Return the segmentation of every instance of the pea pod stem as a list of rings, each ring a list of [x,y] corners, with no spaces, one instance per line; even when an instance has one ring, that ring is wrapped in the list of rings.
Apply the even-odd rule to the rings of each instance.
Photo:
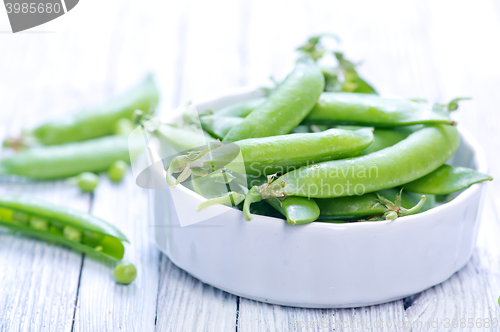
[[[222,204],[228,206],[235,206],[237,205],[245,199],[245,195],[235,192],[228,192],[228,193],[220,197],[210,199],[200,203],[196,209],[199,212],[206,207],[218,204]]]
[[[167,179],[169,184],[173,187],[187,178],[192,172],[198,175],[211,171],[213,166],[215,170],[230,164],[241,152],[243,165],[232,166],[236,172],[244,168],[245,173],[256,177],[278,173],[282,174],[295,169],[318,162],[355,156],[373,143],[373,134],[371,129],[366,128],[355,131],[340,129],[332,129],[317,133],[293,134],[261,138],[247,139],[232,143],[227,143],[223,145],[213,144],[209,155],[207,151],[191,152],[187,155],[176,157],[169,166]],[[175,182],[173,172],[182,172]]]
[[[401,198],[403,190],[402,188],[400,192],[396,197],[395,202],[392,202],[386,198],[377,194],[379,200],[379,204],[384,205],[387,209],[382,216],[378,216],[368,219],[368,221],[390,220],[393,221],[400,217],[411,215],[417,213],[424,205],[426,200],[426,196],[422,195],[419,202],[411,208],[407,209],[401,206]]]
[[[338,124],[371,126],[376,127],[385,127],[404,126],[418,124],[456,124],[450,119],[448,114],[434,111],[427,106],[404,99],[396,99],[384,98],[376,95],[357,93],[333,92],[324,92],[320,97],[316,105],[304,120],[304,124],[329,124],[333,125]]]

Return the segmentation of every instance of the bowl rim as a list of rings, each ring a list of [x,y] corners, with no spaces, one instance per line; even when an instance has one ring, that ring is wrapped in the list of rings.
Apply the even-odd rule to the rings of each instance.
[[[353,222],[341,223],[313,222],[306,225],[309,227],[324,229],[346,229],[359,228],[368,230],[383,227],[389,224],[393,225],[408,224],[419,222],[423,219],[431,220],[439,216],[439,214],[455,208],[460,205],[464,204],[475,196],[479,195],[485,182],[472,185],[461,192],[451,201],[418,214],[398,218],[393,221],[389,220],[377,221]],[[194,106],[212,103],[225,98],[231,98],[243,100],[249,100],[254,99],[265,93],[263,86],[248,86],[229,90],[224,94],[208,97],[192,101]],[[472,160],[476,165],[476,170],[483,173],[488,173],[488,166],[484,152],[479,144],[468,131],[458,124],[457,128],[460,134],[461,139],[469,145],[474,153]],[[181,184],[177,186],[188,196],[200,203],[207,199]],[[161,121],[167,121],[174,118],[181,109],[177,109],[166,116],[167,114],[160,113]],[[255,215],[261,219],[270,222],[283,222],[283,219],[267,216]],[[224,213],[235,209],[223,205],[219,205],[220,210]],[[243,217],[243,211],[238,211],[242,219]]]

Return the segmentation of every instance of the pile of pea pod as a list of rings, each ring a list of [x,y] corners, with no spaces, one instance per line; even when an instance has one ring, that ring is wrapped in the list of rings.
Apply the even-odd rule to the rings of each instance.
[[[99,172],[107,172],[111,181],[118,182],[123,178],[127,170],[130,159],[129,149],[134,147],[128,136],[135,126],[132,120],[137,114],[152,115],[159,101],[159,92],[153,76],[149,75],[142,82],[126,93],[102,104],[45,123],[35,128],[26,130],[19,137],[5,140],[4,149],[11,148],[0,160],[0,176],[21,177],[39,181],[64,179],[79,186],[83,192],[92,192],[99,183]],[[124,257],[124,242],[128,242],[127,238],[114,226],[89,214],[54,205],[29,197],[9,195],[0,195],[0,226],[8,228],[18,233],[61,244],[88,255],[118,261]],[[120,263],[115,270],[115,277],[118,282],[126,284],[135,280],[136,268],[128,263]]]
[[[172,187],[192,177],[187,186],[209,200],[200,205],[199,210],[213,204],[224,204],[242,209],[246,220],[252,220],[252,214],[282,217],[292,224],[303,224],[313,222],[346,222],[391,220],[431,209],[440,201],[453,198],[452,194],[481,181],[492,180],[490,176],[468,168],[446,165],[459,146],[460,136],[455,123],[450,117],[450,112],[457,109],[459,97],[447,105],[428,106],[424,103],[403,99],[381,97],[369,83],[358,75],[355,65],[338,52],[330,52],[321,46],[321,36],[315,36],[299,49],[302,55],[292,72],[263,98],[245,101],[202,114],[199,121],[204,132],[210,135],[212,143],[209,150],[182,152],[182,147],[177,147],[180,155],[172,160],[167,170],[167,182]],[[193,143],[203,139],[179,124],[163,131],[168,140],[169,131],[183,132],[183,137]],[[231,162],[241,150],[245,170],[244,181]],[[324,67],[320,60],[329,54],[337,59],[338,67]],[[231,181],[240,183],[240,190],[227,186]]]

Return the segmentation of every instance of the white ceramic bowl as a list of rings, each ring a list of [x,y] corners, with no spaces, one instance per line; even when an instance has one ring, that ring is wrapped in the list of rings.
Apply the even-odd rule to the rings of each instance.
[[[482,199],[485,187],[484,183],[474,185],[460,193],[453,201],[420,214],[401,218],[393,222],[385,221],[338,224],[316,222],[306,225],[292,226],[280,219],[256,215],[251,222],[245,222],[241,211],[220,205],[209,207],[216,217],[182,228],[177,217],[194,209],[204,198],[182,186],[178,186],[176,206],[175,211],[169,189],[154,190],[155,239],[158,247],[178,266],[203,282],[239,296],[268,303],[300,307],[323,308],[353,307],[371,305],[399,299],[422,291],[444,281],[465,265],[471,256],[475,244],[481,215]],[[487,172],[486,162],[479,145],[461,128],[462,143],[450,163],[474,168],[482,172]],[[199,104],[200,108],[220,108],[234,102],[254,98],[261,94],[259,90],[230,94]]]

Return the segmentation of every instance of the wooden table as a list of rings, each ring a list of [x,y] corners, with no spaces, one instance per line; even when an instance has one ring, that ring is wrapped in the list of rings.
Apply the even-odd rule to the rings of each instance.
[[[459,1],[230,1],[85,0],[69,13],[54,21],[23,33],[11,35],[6,15],[0,9],[0,133],[2,137],[18,134],[21,129],[104,100],[125,90],[138,81],[150,70],[156,72],[162,91],[162,108],[172,108],[196,98],[221,93],[230,88],[265,83],[271,74],[280,80],[290,71],[296,58],[294,49],[311,34],[326,31],[339,33],[347,57],[363,62],[360,72],[383,93],[446,102],[456,96],[473,96],[473,101],[463,102],[456,119],[473,134],[487,152],[491,175],[498,179],[489,184],[477,246],[470,262],[447,281],[412,297],[381,305],[352,309],[300,309],[260,303],[229,294],[202,283],[175,266],[154,246],[151,236],[153,222],[148,211],[148,192],[136,186],[131,174],[120,184],[111,184],[104,175],[94,195],[84,194],[63,181],[43,182],[0,180],[0,192],[16,192],[90,212],[119,226],[132,241],[126,255],[138,267],[138,277],[130,287],[116,284],[112,277],[112,265],[91,259],[62,247],[4,232],[0,232],[0,331],[106,331],[110,330],[211,331],[318,331],[339,330],[344,331],[437,330],[433,328],[411,328],[413,322],[458,319],[458,330],[500,330],[484,326],[485,319],[500,319],[500,309],[497,300],[500,295],[500,166],[498,162],[500,122],[500,3],[493,0]],[[473,323],[473,328],[460,328],[460,320]],[[393,323],[391,330],[381,326],[381,321]],[[317,322],[330,322],[330,327],[317,326]],[[360,325],[354,324],[359,318],[365,322]]]

